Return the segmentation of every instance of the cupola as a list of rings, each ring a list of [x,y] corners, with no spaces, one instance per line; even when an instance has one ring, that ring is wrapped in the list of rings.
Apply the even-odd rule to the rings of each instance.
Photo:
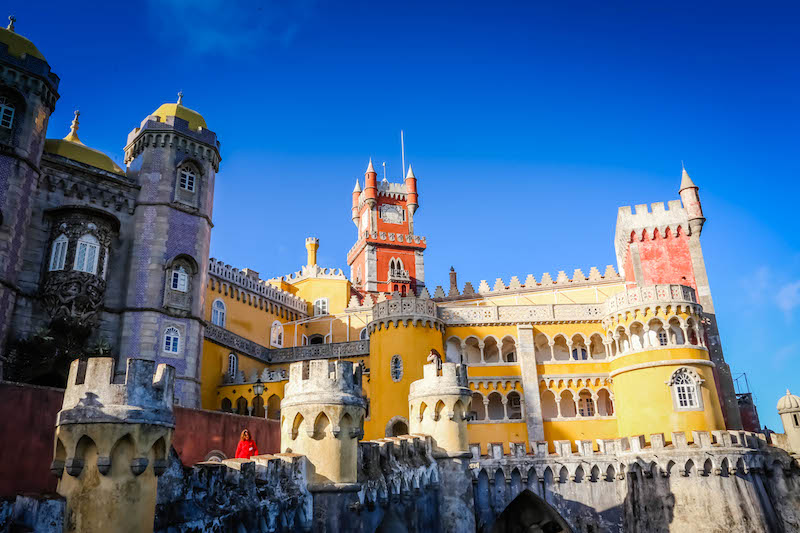
[[[61,156],[68,159],[81,163],[112,173],[122,175],[126,175],[125,171],[116,164],[109,156],[98,150],[90,148],[83,144],[78,137],[77,132],[79,125],[79,118],[80,112],[76,110],[74,118],[72,122],[69,134],[62,139],[47,139],[45,142],[44,152]]]

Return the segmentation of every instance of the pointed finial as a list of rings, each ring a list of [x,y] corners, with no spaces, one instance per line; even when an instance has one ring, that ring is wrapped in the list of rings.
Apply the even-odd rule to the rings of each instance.
[[[177,104],[180,105],[182,104],[182,100],[184,95],[181,89],[178,94],[178,99]]]
[[[786,394],[787,396],[791,396],[790,390],[787,387]]]
[[[409,166],[407,174],[406,179],[415,178],[415,176],[413,172],[411,164],[409,164]]]
[[[679,191],[687,188],[697,188],[688,174],[682,162],[682,174],[680,187]]]
[[[356,178],[355,186],[353,190],[353,192],[361,192],[361,189],[358,178],[357,180]]]
[[[14,32],[15,28],[14,24],[17,19],[13,14],[8,17],[9,23],[7,27],[7,30]]]
[[[369,173],[376,173],[374,169],[373,163],[371,158],[370,157],[368,168],[366,172]]]
[[[80,111],[76,109],[74,112],[74,118],[71,124],[70,131],[68,135],[64,139],[72,142],[81,143],[81,142],[77,134],[79,127],[79,121]]]

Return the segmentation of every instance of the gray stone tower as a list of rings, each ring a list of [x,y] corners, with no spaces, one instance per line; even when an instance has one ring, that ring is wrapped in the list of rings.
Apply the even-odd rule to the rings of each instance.
[[[9,17],[10,23],[6,29],[0,28],[0,354],[3,353],[19,288],[17,284],[25,247],[26,231],[30,221],[34,189],[41,177],[40,164],[49,119],[58,98],[59,77],[52,73],[44,57],[30,41],[15,32],[13,17]]]
[[[177,103],[162,105],[129,134],[125,154],[128,173],[140,186],[135,210],[133,230],[135,237],[129,253],[128,280],[117,373],[124,371],[126,357],[132,355],[169,364],[176,369],[175,395],[177,403],[188,406],[199,406],[199,369],[204,329],[203,314],[204,290],[206,286],[215,177],[220,162],[219,145],[215,133],[209,130],[200,114],[183,106],[181,94]]]

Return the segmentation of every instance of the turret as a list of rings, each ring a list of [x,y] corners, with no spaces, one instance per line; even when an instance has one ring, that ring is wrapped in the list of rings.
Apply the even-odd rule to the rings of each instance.
[[[139,359],[128,359],[124,383],[114,383],[114,360],[110,358],[91,358],[84,361],[72,361],[62,408],[57,417],[55,437],[55,452],[51,470],[59,479],[57,492],[66,498],[65,531],[107,531],[152,532],[156,505],[157,477],[165,471],[174,427],[174,419],[172,410],[174,369],[169,366]]]
[[[439,364],[435,361],[423,367],[423,378],[411,383],[409,394],[410,433],[430,435],[433,439],[433,453],[435,457],[465,456],[469,454],[466,413],[468,412],[472,393],[468,386],[466,365],[451,363],[441,363],[441,373],[438,368]]]
[[[365,186],[364,191],[366,200],[370,208],[374,207],[376,203],[378,194],[377,185],[377,174],[373,166],[372,160],[370,157],[368,168],[365,173]]]
[[[361,187],[357,178],[352,194],[352,219],[355,225],[358,227],[359,216],[358,211],[359,204],[359,200],[361,193]]]
[[[682,171],[682,176],[679,194],[687,213],[690,227],[692,232],[700,236],[705,220],[702,210],[702,206],[699,197],[699,189],[694,183],[684,168]]]
[[[410,215],[414,215],[414,214],[418,208],[417,180],[413,172],[411,164],[405,177],[405,181],[407,196],[407,204]]]
[[[307,251],[307,266],[312,267],[317,264],[317,251],[319,247],[319,238],[309,237],[305,239],[305,244]]]
[[[362,437],[366,403],[362,390],[361,368],[348,361],[314,360],[291,363],[289,370],[289,380],[285,387],[285,394],[281,404],[281,452],[305,455],[314,467],[313,482],[320,485],[357,483],[358,440]]]
[[[800,397],[793,395],[787,388],[786,395],[781,398],[777,405],[777,409],[784,427],[784,431],[788,445],[792,453],[796,454],[800,454]]]
[[[128,173],[140,186],[132,224],[122,229],[133,234],[124,236],[132,242],[127,277],[131,281],[123,309],[120,354],[118,372],[122,372],[127,354],[172,364],[178,369],[174,393],[181,404],[190,407],[199,405],[199,361],[204,329],[204,300],[206,292],[214,186],[220,162],[219,141],[199,113],[184,106],[181,93],[176,103],[164,103],[129,133],[125,154]]]

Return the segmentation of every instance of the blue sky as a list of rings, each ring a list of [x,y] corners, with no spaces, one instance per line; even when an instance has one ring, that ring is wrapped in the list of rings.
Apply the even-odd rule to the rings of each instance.
[[[542,6],[532,2],[343,2],[302,0],[251,3],[233,0],[68,3],[11,1],[6,9],[17,16],[16,30],[34,41],[62,80],[60,101],[50,123],[49,137],[66,136],[73,109],[81,108],[81,140],[121,161],[126,135],[142,118],[183,89],[186,105],[201,112],[221,140],[223,160],[217,182],[211,255],[239,267],[251,267],[266,277],[293,272],[304,262],[304,237],[320,237],[320,264],[345,268],[345,255],[356,236],[349,209],[354,178],[362,176],[369,157],[387,162],[389,177],[400,178],[399,129],[406,131],[406,160],[414,165],[421,194],[415,229],[429,238],[425,273],[429,286],[446,283],[449,266],[456,266],[461,283],[540,274],[616,263],[612,242],[617,206],[677,199],[681,159],[699,187],[707,219],[702,239],[726,357],[735,374],[746,372],[759,405],[762,422],[781,430],[774,405],[788,386],[800,393],[800,239],[797,228],[800,37],[796,29],[800,7],[790,2],[672,2],[655,6],[640,2],[560,2]]]

